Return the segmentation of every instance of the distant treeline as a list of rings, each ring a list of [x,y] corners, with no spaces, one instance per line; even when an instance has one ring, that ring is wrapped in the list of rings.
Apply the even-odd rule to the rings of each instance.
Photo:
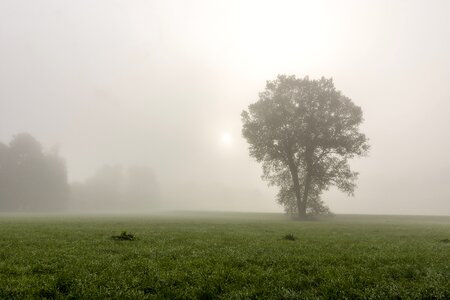
[[[0,143],[0,211],[21,212],[87,211],[138,211],[144,209],[153,209],[158,197],[158,188],[154,174],[147,167],[131,167],[127,169],[117,166],[106,166],[102,168],[92,177],[83,182],[68,183],[67,169],[64,159],[60,157],[56,150],[45,151],[39,142],[28,133],[21,133],[14,136],[8,145]]]
[[[44,152],[40,143],[28,133],[22,133],[13,137],[9,145],[0,143],[0,209],[3,211],[59,211],[64,209],[68,206],[69,192],[69,186],[67,180],[67,172],[64,160],[58,155],[56,151]]]
[[[140,166],[135,166],[127,168],[117,165],[113,166],[104,166],[98,170],[94,176],[82,182],[75,182],[71,184],[70,210],[81,212],[87,211],[118,212],[136,212],[154,210],[159,203],[159,190],[156,178],[152,171],[148,168]]]

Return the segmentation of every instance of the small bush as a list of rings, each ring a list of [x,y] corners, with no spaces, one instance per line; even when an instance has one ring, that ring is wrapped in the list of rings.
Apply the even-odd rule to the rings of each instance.
[[[295,236],[292,234],[288,234],[283,237],[284,240],[288,240],[292,241],[296,240]]]
[[[135,235],[131,233],[126,233],[128,232],[124,231],[119,235],[113,236],[111,237],[115,240],[125,240],[132,241],[136,240],[136,239]]]

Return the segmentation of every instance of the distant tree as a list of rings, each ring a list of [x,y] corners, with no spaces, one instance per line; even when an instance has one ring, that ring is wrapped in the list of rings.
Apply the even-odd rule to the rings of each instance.
[[[8,188],[8,179],[7,172],[9,163],[8,159],[9,151],[8,146],[0,142],[0,211],[3,210],[9,206]]]
[[[52,211],[61,210],[65,208],[67,204],[69,190],[67,180],[67,173],[64,160],[55,152],[49,153],[44,153],[39,142],[27,133],[20,133],[13,137],[9,145],[0,144],[0,210],[7,211]]]
[[[265,91],[259,94],[259,100],[248,107],[248,111],[243,111],[241,115],[243,123],[242,134],[249,144],[250,155],[263,165],[263,179],[280,188],[277,198],[278,202],[283,205],[288,213],[295,213],[301,218],[305,218],[307,214],[316,214],[325,213],[329,211],[320,198],[322,192],[333,185],[349,194],[353,194],[358,173],[351,171],[348,159],[368,153],[369,146],[365,135],[359,131],[359,126],[363,121],[361,108],[357,106],[348,98],[335,89],[332,79],[311,80],[307,77],[299,79],[294,76],[279,75],[276,80],[267,82]]]
[[[124,179],[124,189],[127,196],[130,202],[130,206],[134,206],[139,207],[143,209],[154,209],[158,204],[158,197],[159,189],[156,177],[152,170],[144,166],[131,166],[127,169],[126,176]]]
[[[155,175],[149,168],[141,166],[134,166],[126,168],[119,165],[104,165],[94,175],[83,182],[75,182],[71,184],[71,195],[70,200],[72,209],[80,211],[91,211],[114,212],[121,211],[136,212],[146,210],[154,210],[158,204],[158,187]]]

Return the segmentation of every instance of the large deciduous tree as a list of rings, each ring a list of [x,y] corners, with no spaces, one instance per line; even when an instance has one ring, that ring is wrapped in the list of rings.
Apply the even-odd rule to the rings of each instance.
[[[319,196],[332,185],[349,194],[353,194],[358,173],[352,171],[348,163],[349,159],[366,154],[369,148],[366,136],[360,132],[359,127],[363,120],[361,108],[335,88],[332,79],[322,78],[318,80],[312,80],[307,77],[300,79],[293,76],[279,75],[276,80],[267,82],[265,90],[259,94],[259,100],[248,107],[248,111],[242,111],[243,128],[242,132],[249,145],[250,155],[263,165],[263,179],[280,188],[277,198],[278,202],[283,205],[288,213],[297,213],[300,218],[304,218],[309,214],[316,214],[328,211]]]

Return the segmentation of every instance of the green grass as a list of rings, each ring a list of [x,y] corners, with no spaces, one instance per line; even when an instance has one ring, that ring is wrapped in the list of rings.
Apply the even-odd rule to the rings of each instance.
[[[78,216],[0,215],[0,298],[11,299],[35,298],[68,299],[209,299],[213,298],[232,299],[345,299],[363,298],[368,299],[450,299],[450,217],[341,216],[325,220],[300,222],[275,214],[250,214],[192,213],[155,216]],[[124,231],[135,235],[136,240],[116,240],[111,237],[119,235]],[[289,235],[295,238],[284,238]]]

